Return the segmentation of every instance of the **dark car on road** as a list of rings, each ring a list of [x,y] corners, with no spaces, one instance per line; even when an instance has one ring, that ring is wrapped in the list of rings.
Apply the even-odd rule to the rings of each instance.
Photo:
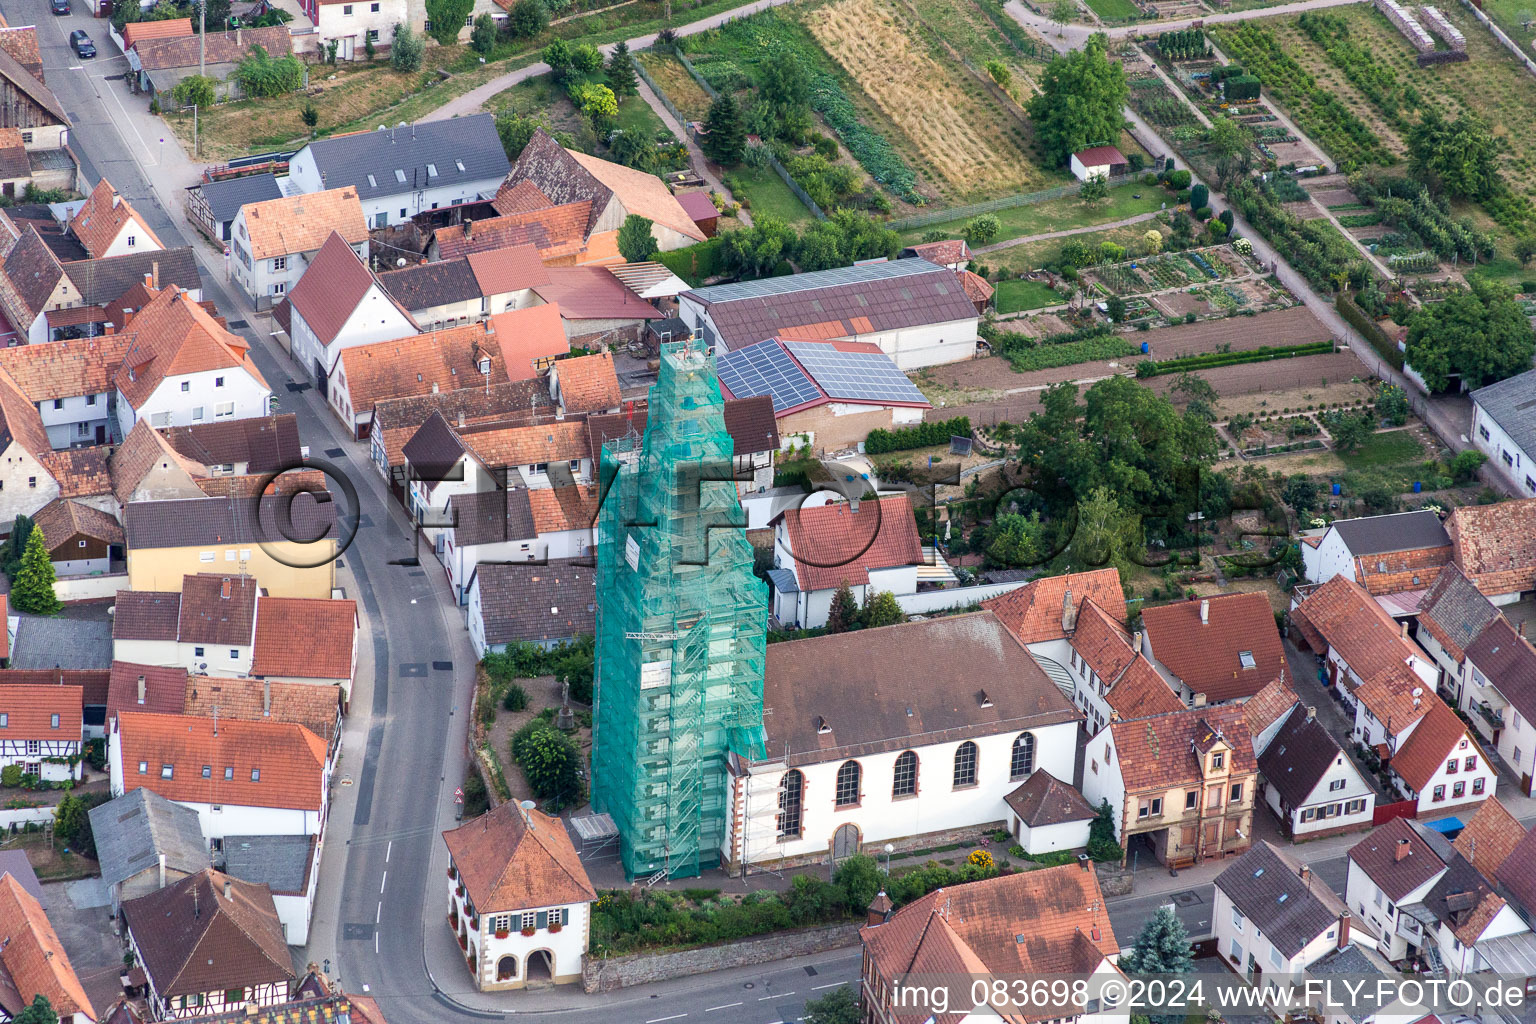
[[[96,49],[93,42],[85,31],[76,29],[69,36],[69,44],[80,58],[94,58],[96,54]]]
[[[67,15],[71,14],[70,0],[50,0],[50,9],[52,14],[57,15]]]

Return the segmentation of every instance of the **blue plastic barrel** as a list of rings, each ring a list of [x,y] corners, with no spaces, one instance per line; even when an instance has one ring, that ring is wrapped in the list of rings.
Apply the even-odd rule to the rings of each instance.
[[[1331,492],[1333,496],[1339,496],[1341,493],[1341,485],[1337,482],[1332,484]]]
[[[1150,347],[1148,342],[1143,341],[1140,346],[1141,352],[1143,355],[1149,354]]]
[[[1422,481],[1415,481],[1413,484],[1413,493],[1420,493],[1422,490]]]

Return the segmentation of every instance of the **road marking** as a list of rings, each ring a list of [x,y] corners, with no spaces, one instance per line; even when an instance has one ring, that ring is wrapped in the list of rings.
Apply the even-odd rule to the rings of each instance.
[[[379,934],[376,929],[374,937],[375,941],[375,948],[376,956],[379,952]]]
[[[846,984],[842,982],[835,982],[813,987],[811,991],[817,991]]]
[[[386,870],[381,878],[380,895],[385,891],[385,885],[387,881],[387,872]]]
[[[389,862],[392,850],[392,840],[390,840],[387,845],[386,852],[386,863]]]
[[[731,1008],[743,1005],[744,1004],[740,1001],[729,1004],[725,1004],[718,1006],[708,1008],[703,1012],[711,1012],[728,1008]]]
[[[646,1024],[660,1024],[660,1022],[668,1021],[677,1019],[688,1016],[686,1013],[685,1013],[654,1019],[647,1021]]]
[[[382,908],[382,902],[380,901],[377,906],[376,913],[376,925],[380,923]]]

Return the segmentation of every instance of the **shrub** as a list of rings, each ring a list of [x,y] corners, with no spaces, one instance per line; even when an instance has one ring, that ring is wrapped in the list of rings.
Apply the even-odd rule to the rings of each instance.
[[[524,710],[528,703],[528,696],[526,691],[520,684],[514,683],[507,688],[502,700],[502,706],[506,711],[517,712]]]
[[[980,214],[966,223],[963,230],[966,240],[974,244],[985,245],[997,237],[1001,230],[1001,226],[997,217],[991,214]]]
[[[543,32],[549,21],[549,10],[542,0],[518,0],[511,9],[506,24],[508,34],[514,38],[521,39],[531,38]]]
[[[0,768],[0,785],[9,788],[15,788],[21,786],[23,771],[22,766],[13,764]]]
[[[464,24],[473,9],[473,0],[425,0],[425,8],[427,20],[430,24],[429,33],[440,45],[450,45],[456,42]]]
[[[199,75],[191,75],[176,83],[172,91],[172,95],[178,105],[183,107],[194,106],[205,109],[215,103],[215,80],[209,76]]]
[[[926,422],[912,426],[890,429],[878,428],[871,430],[866,439],[865,448],[866,454],[877,454],[914,449],[947,443],[952,436],[969,437],[971,432],[971,424],[967,417],[962,416],[946,421]]]
[[[482,54],[489,54],[495,47],[498,34],[498,28],[494,19],[489,14],[483,13],[475,18],[471,35],[470,46],[476,52]]]
[[[1487,456],[1482,452],[1476,449],[1467,449],[1457,454],[1451,464],[1452,474],[1458,484],[1468,484],[1475,480],[1479,469],[1487,460]]]
[[[390,54],[392,67],[397,71],[405,73],[412,73],[420,70],[424,58],[425,42],[407,23],[398,23],[395,28]]]
[[[247,95],[258,97],[275,97],[296,91],[303,85],[304,65],[292,54],[273,59],[261,45],[253,45],[248,57],[241,61],[236,70],[236,79]]]

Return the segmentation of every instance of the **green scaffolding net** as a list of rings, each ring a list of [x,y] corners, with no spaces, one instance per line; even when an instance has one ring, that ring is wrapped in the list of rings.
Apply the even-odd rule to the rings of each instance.
[[[720,861],[730,813],[727,757],[762,758],[764,751],[762,720],[767,607],[765,586],[753,573],[753,554],[733,477],[733,445],[725,425],[713,354],[695,342],[663,345],[657,384],[651,389],[644,438],[631,434],[605,445],[600,458],[605,493],[599,514],[596,688],[592,765],[594,809],[608,813],[618,827],[625,870],[629,877],[690,877]]]

